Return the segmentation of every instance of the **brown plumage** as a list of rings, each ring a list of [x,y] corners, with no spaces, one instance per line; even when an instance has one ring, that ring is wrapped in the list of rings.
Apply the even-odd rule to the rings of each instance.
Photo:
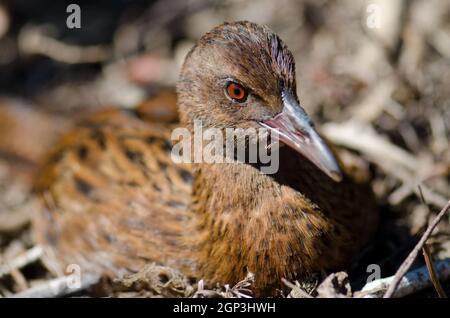
[[[358,184],[345,172],[341,175],[331,154],[314,129],[311,122],[299,105],[296,91],[294,59],[282,41],[267,28],[246,21],[220,25],[202,37],[186,58],[178,86],[178,105],[182,124],[191,130],[195,119],[201,120],[206,128],[237,128],[262,127],[287,129],[287,140],[280,139],[288,145],[280,148],[280,170],[274,175],[263,175],[256,166],[241,162],[222,164],[174,164],[170,156],[170,133],[176,125],[148,120],[138,112],[107,110],[89,116],[64,136],[49,158],[34,186],[44,206],[36,219],[36,235],[39,242],[51,248],[62,270],[69,263],[81,264],[83,270],[96,270],[116,275],[138,270],[146,263],[154,262],[174,267],[193,277],[204,278],[208,281],[233,284],[244,278],[248,271],[254,272],[256,280],[252,288],[257,296],[272,295],[282,286],[281,279],[303,279],[316,272],[338,269],[346,266],[375,229],[377,219],[370,190],[365,184]],[[248,94],[243,102],[230,99],[225,90],[230,81],[245,89]],[[285,112],[290,108],[295,120],[293,126],[285,128]]]

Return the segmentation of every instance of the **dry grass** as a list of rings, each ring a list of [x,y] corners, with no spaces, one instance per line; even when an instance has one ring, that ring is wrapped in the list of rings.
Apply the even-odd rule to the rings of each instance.
[[[229,0],[219,1],[172,1],[172,10],[166,10],[162,1],[155,1],[138,9],[110,7],[110,12],[122,12],[124,19],[115,19],[107,15],[101,17],[107,22],[115,21],[114,38],[108,37],[110,31],[99,28],[94,35],[81,32],[69,39],[64,36],[64,28],[55,21],[46,21],[63,34],[57,37],[41,25],[38,18],[39,12],[12,6],[9,12],[0,5],[0,84],[2,93],[14,99],[24,98],[28,108],[44,112],[51,118],[70,119],[72,115],[81,111],[110,104],[129,106],[137,104],[159,87],[174,85],[183,56],[197,38],[213,26],[228,20],[246,19],[269,25],[284,39],[296,57],[300,99],[303,105],[322,126],[323,133],[335,143],[343,147],[343,159],[357,157],[358,163],[367,167],[368,175],[378,199],[382,222],[377,237],[346,272],[334,274],[307,292],[298,282],[284,282],[293,289],[289,297],[361,297],[368,294],[360,291],[366,282],[368,264],[379,264],[383,278],[393,275],[417,242],[429,222],[446,203],[450,195],[450,91],[447,86],[450,81],[450,2],[437,0],[397,1],[370,1],[380,5],[382,24],[378,30],[366,26],[367,13],[365,1],[298,1],[294,0],[264,1]],[[28,172],[33,169],[33,158],[21,161],[0,149],[0,296],[10,296],[56,279],[49,264],[45,264],[31,252],[37,249],[30,238],[30,217],[34,211],[29,195]],[[233,287],[227,286],[207,289],[204,282],[189,282],[180,272],[154,265],[150,265],[141,272],[107,284],[103,281],[94,288],[78,289],[76,295],[128,296],[245,297],[251,288],[252,276]],[[450,224],[448,214],[440,222],[426,243],[433,261],[450,259]],[[4,31],[5,13],[13,21],[17,10],[29,10],[30,20],[9,31]],[[53,43],[46,51],[36,51],[35,37]],[[416,297],[436,297],[436,293],[431,287],[424,291],[414,292]],[[19,74],[24,68],[28,78],[40,79],[26,82]],[[89,36],[97,38],[87,49],[80,46],[92,41]],[[66,59],[74,56],[72,50],[79,52],[80,59]],[[441,282],[448,295],[450,283]],[[420,186],[429,209],[421,200]],[[419,258],[414,265],[425,266],[423,260]],[[19,55],[35,58],[23,61]],[[120,94],[115,94],[117,85],[121,87]],[[88,10],[105,10],[94,6]],[[3,98],[0,107],[9,102]],[[38,54],[49,55],[47,60]],[[65,50],[51,50],[61,46]]]

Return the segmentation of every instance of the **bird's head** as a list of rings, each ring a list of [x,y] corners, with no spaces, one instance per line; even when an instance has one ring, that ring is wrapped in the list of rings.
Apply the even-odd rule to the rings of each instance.
[[[249,22],[235,22],[220,25],[203,36],[188,54],[185,60],[177,87],[181,120],[188,127],[192,127],[194,120],[201,120],[204,128],[257,128],[264,127],[271,131],[277,130],[279,140],[310,160],[334,180],[341,180],[341,171],[331,151],[316,131],[313,122],[300,105],[296,91],[295,62],[292,54],[278,36],[266,27]]]

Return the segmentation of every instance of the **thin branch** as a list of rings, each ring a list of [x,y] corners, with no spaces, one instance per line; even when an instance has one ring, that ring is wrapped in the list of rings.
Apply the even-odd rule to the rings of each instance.
[[[447,296],[440,283],[439,279],[436,274],[431,254],[428,248],[427,244],[425,244],[422,249],[422,251],[430,277],[434,287],[440,298],[447,298]],[[429,216],[431,213],[430,209],[425,199],[421,186],[419,184],[418,189],[422,203],[426,206]]]
[[[23,267],[38,260],[43,254],[43,250],[41,246],[35,246],[25,252],[25,253],[5,262],[4,264],[0,264],[0,277],[4,276],[8,274],[12,271]]]
[[[421,267],[409,272],[402,278],[394,295],[394,297],[404,297],[418,292],[432,286],[426,266]],[[368,283],[359,291],[354,293],[354,297],[361,298],[382,298],[386,290],[391,286],[395,276],[391,276],[384,278],[375,280]],[[442,281],[450,278],[450,259],[435,261],[436,272]]]
[[[71,64],[90,63],[95,63],[102,62],[110,58],[112,54],[110,47],[99,45],[87,46],[83,47],[69,44],[60,41],[49,36],[45,27],[39,26],[29,26],[24,28],[19,35],[18,41],[20,52],[27,54],[41,54],[60,62]]]
[[[437,225],[446,213],[450,207],[450,199],[439,213],[435,219],[431,222],[419,241],[411,252],[402,264],[396,273],[392,282],[384,296],[384,298],[391,298],[395,292],[401,280],[410,268],[417,256],[419,252],[422,248],[427,240],[430,236]]]
[[[39,285],[35,287],[31,288],[19,293],[11,295],[11,298],[51,298],[62,297],[85,289],[96,284],[99,280],[101,276],[95,273],[86,273],[80,277],[80,284],[73,286],[71,285],[73,278],[69,276],[60,277],[46,282]]]
[[[434,287],[440,298],[448,298],[442,286],[436,273],[433,261],[429,250],[427,245],[425,244],[422,250],[426,264],[427,269],[432,283]]]
[[[322,131],[331,142],[348,148],[357,150],[363,154],[372,162],[383,170],[387,174],[391,175],[400,180],[404,184],[401,188],[400,192],[395,192],[390,196],[389,201],[393,204],[397,204],[404,198],[411,193],[416,193],[414,185],[422,181],[421,172],[433,171],[434,164],[426,161],[420,161],[411,153],[393,144],[385,137],[379,134],[369,125],[353,120],[337,124],[335,123],[329,123],[322,126]],[[446,204],[448,199],[427,186],[423,185],[423,190],[431,204],[440,207]]]

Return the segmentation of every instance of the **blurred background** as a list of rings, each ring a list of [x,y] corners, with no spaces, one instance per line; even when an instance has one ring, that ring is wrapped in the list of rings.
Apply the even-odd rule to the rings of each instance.
[[[380,202],[383,224],[378,239],[367,254],[371,261],[381,265],[383,277],[392,274],[414,244],[428,222],[446,203],[450,195],[450,149],[449,145],[450,109],[450,0],[374,0],[370,1],[294,0],[146,0],[55,1],[47,0],[0,0],[0,261],[18,254],[33,245],[29,237],[29,222],[32,212],[28,206],[30,178],[40,159],[60,132],[64,130],[78,114],[110,105],[128,108],[141,104],[162,89],[169,89],[175,85],[180,67],[186,54],[198,38],[213,27],[226,21],[247,20],[267,25],[281,36],[295,56],[297,68],[298,93],[302,104],[318,123],[326,137],[344,148],[341,156],[356,165],[365,167],[366,174],[360,178],[369,178]],[[435,258],[450,258],[450,224],[447,216],[429,243]],[[72,2],[81,9],[80,28],[69,28],[66,23],[72,12],[65,11]]]

